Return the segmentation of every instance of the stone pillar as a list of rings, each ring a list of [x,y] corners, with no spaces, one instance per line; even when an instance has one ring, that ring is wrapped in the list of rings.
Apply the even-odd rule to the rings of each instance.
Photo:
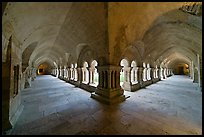
[[[89,84],[94,84],[94,68],[91,68],[90,66],[89,71],[89,75],[90,73],[89,78]]]
[[[71,72],[70,67],[67,67],[67,81],[69,81],[71,77]]]
[[[36,77],[36,69],[35,68],[31,68],[31,79],[33,82]]]
[[[142,88],[143,86],[144,88],[143,83],[143,72],[144,68],[142,67],[138,67],[138,82]]]
[[[93,98],[103,102],[107,104],[113,104],[115,103],[124,101],[126,98],[124,94],[123,94],[124,92],[122,88],[120,86],[120,73],[121,67],[119,66],[114,66],[111,65],[107,66],[98,66],[99,79],[99,83],[94,94],[93,92],[91,95],[92,99]]]
[[[58,78],[62,77],[61,76],[61,66],[58,70]]]
[[[159,81],[158,72],[159,69],[157,68],[152,68],[152,73],[154,74],[151,74],[155,76],[152,77],[152,82],[155,83]]]
[[[174,75],[173,70],[172,68],[170,71],[171,75]]]
[[[61,69],[62,75],[61,75],[64,80],[64,69],[65,68]]]
[[[74,81],[78,81],[78,68],[74,68]]]
[[[159,67],[158,70],[158,77],[160,81],[162,79],[161,74],[162,76],[162,70],[160,69],[163,69]]]
[[[194,79],[194,64],[192,60],[191,63],[190,67],[191,67],[190,71],[190,75],[191,79]]]
[[[150,78],[151,80],[154,79],[154,73],[155,69],[154,68],[150,68]]]
[[[164,68],[163,73],[163,78],[166,79],[167,78],[166,69],[167,68]]]
[[[11,57],[12,49],[11,51],[12,43],[12,37],[10,37],[7,49],[7,55],[6,62],[2,62],[2,132],[8,130],[12,128],[12,125],[10,119],[10,102],[11,98],[10,100],[11,84]]]
[[[159,70],[159,78],[160,80],[163,79],[163,68],[160,67]]]
[[[198,70],[199,69],[195,68],[194,73],[194,77],[193,82],[198,83]]]
[[[147,80],[151,80],[153,78],[153,74],[151,74],[152,72],[151,73],[152,69],[153,68],[147,68],[147,72],[148,76],[147,74]]]
[[[166,72],[166,76],[169,77],[169,69],[167,67]]]
[[[77,81],[75,85],[76,87],[80,87],[80,86],[82,82],[82,69],[80,68],[76,68],[77,72]]]
[[[31,87],[31,76],[29,72],[30,72],[30,68],[28,68],[24,71],[25,75],[25,87],[23,88],[27,88]]]
[[[200,68],[200,58],[199,54],[197,54],[197,58],[198,68],[197,66],[198,70],[198,84],[200,88],[201,86],[201,81]]]
[[[124,90],[131,91],[131,84],[132,86],[131,79],[131,72],[132,68],[130,67],[124,67],[123,71],[124,69],[124,80],[123,85],[122,85]]]
[[[90,82],[90,77],[91,79],[90,74],[92,72],[89,71],[88,66],[85,71],[86,71],[86,77],[85,75],[86,79],[86,84],[89,84]],[[88,79],[87,76],[87,72],[88,74]],[[87,82],[87,80],[88,80],[88,81]]]

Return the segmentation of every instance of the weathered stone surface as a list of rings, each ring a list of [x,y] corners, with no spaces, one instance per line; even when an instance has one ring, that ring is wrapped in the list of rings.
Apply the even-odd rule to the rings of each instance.
[[[2,12],[2,77],[3,85],[2,96],[3,126],[3,130],[10,128],[18,118],[22,109],[22,104],[21,91],[25,88],[39,90],[33,83],[38,75],[51,74],[58,78],[74,85],[71,89],[74,93],[78,86],[92,93],[91,97],[104,101],[108,104],[112,104],[123,101],[127,98],[126,91],[139,91],[140,88],[148,89],[151,85],[162,80],[166,80],[170,76],[177,74],[187,75],[193,80],[194,84],[198,84],[198,88],[202,90],[202,2],[133,2],[129,3],[123,2],[54,2],[44,3],[33,2],[25,3],[8,2],[3,3]],[[29,105],[33,106],[30,104],[33,100],[35,107],[44,101],[54,101],[47,105],[42,105],[39,109],[40,113],[34,111],[33,119],[54,113],[64,108],[55,98],[63,96],[50,90],[51,95],[47,98],[45,93],[32,93],[33,97],[41,96],[41,100],[30,99]],[[132,134],[135,127],[125,121],[126,116],[120,124],[114,128],[99,126],[102,134],[120,133],[116,127],[120,129],[123,124],[127,130],[126,134]],[[78,127],[71,132],[68,125],[65,129],[70,131],[70,134],[89,134],[99,132],[97,131],[80,131],[79,123],[72,128]],[[62,102],[63,105],[77,101],[83,100],[83,97],[75,98],[65,98]],[[37,81],[39,87],[44,86],[44,90],[47,90],[44,81]],[[33,134],[40,129],[36,129],[28,132]],[[81,107],[77,108],[82,110],[88,106],[81,105]],[[150,134],[153,130],[147,130],[144,134]],[[56,84],[51,82],[50,87],[54,88]],[[53,134],[52,130],[41,133],[46,133]],[[49,108],[52,106],[58,106],[56,109]],[[78,109],[72,114],[79,114]],[[120,64],[125,60],[126,64]],[[170,113],[175,113],[174,109]],[[62,133],[60,129],[58,133]]]
[[[194,135],[198,134],[202,135],[202,94],[187,76],[179,76],[175,75],[166,79],[146,87],[145,89],[141,89],[136,92],[131,92],[125,91],[125,94],[131,96],[127,100],[119,104],[109,105],[100,103],[94,99],[90,98],[90,93],[82,89],[77,88],[70,84],[51,76],[46,75],[44,76],[39,76],[36,80],[32,82],[32,87],[25,89],[21,92],[24,109],[15,126],[10,134],[15,135],[35,135],[33,134],[42,135],[57,135],[61,134],[66,135],[76,134],[83,135],[112,135],[110,134],[119,135],[139,135],[143,134],[148,135],[163,135],[168,134],[172,135],[179,134],[183,135],[190,134]]]

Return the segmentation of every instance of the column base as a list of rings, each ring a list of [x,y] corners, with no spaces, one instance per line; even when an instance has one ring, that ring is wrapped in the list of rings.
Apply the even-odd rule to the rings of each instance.
[[[24,85],[24,88],[30,88],[31,86],[31,81],[26,81]]]
[[[148,81],[143,81],[141,87],[142,88],[143,88],[152,84],[153,83],[152,80],[146,80]]]
[[[127,96],[123,95],[123,92],[125,92],[121,89],[104,89],[98,88],[97,87],[96,92],[91,94],[91,98],[93,98],[103,103],[111,105],[112,104],[119,103],[124,101],[131,96]]]
[[[129,82],[123,82],[122,88],[126,91],[131,91],[131,83]]]
[[[96,89],[97,88],[92,86],[82,83],[78,86],[81,88],[86,90],[87,91],[93,93],[91,92],[95,92]]]
[[[151,82],[155,83],[159,81],[161,79],[157,78],[155,78],[151,80],[153,81]]]
[[[134,92],[140,89],[141,87],[139,83],[136,84],[132,85],[131,86],[131,92]]]

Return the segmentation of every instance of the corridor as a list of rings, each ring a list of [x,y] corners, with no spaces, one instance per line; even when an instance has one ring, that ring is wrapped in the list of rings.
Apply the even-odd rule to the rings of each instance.
[[[103,134],[101,135],[116,134],[131,135],[144,134],[148,135],[169,134],[173,135],[178,134],[202,134],[202,93],[196,84],[194,84],[188,76],[175,75],[139,90],[132,92],[125,91],[123,94],[131,96],[127,100],[119,104],[111,105],[105,105],[91,98],[90,99],[91,93],[82,89],[78,88],[55,77],[48,75],[37,76],[36,81],[32,81],[32,86],[23,90],[21,93],[22,101],[24,108],[14,128],[12,129],[10,134],[17,135],[27,135],[32,134],[41,135],[45,134],[52,135],[58,134],[63,135],[68,135],[73,134],[84,135]]]

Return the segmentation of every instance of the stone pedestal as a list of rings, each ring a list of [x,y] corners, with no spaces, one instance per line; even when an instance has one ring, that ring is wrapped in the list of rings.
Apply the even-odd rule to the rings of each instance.
[[[92,99],[93,98],[107,104],[111,104],[118,103],[123,101],[128,97],[125,97],[123,89],[120,86],[120,73],[121,67],[117,66],[113,66],[109,65],[111,66],[98,66],[99,79],[99,83],[94,94],[93,92],[91,95]]]

